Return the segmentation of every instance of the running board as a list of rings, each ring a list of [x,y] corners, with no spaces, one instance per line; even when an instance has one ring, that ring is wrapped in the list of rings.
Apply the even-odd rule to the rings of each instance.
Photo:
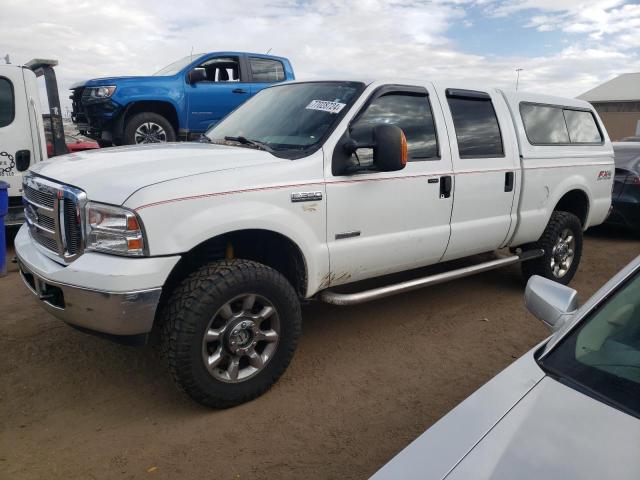
[[[471,275],[514,264],[540,257],[544,255],[544,250],[541,249],[524,252],[520,254],[498,259],[467,267],[461,268],[438,274],[428,276],[395,284],[355,293],[339,293],[328,290],[323,291],[319,295],[319,299],[326,303],[343,306],[354,305],[429,286],[442,283]]]

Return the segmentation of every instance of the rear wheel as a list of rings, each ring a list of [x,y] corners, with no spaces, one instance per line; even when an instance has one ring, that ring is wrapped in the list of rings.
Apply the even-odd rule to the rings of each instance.
[[[583,239],[582,234],[582,225],[576,216],[568,212],[554,211],[548,224],[541,238],[534,244],[527,246],[533,249],[543,249],[545,254],[541,257],[522,263],[522,272],[526,280],[533,275],[539,275],[565,285],[571,281],[577,270],[581,256]]]
[[[301,329],[300,305],[294,289],[280,273],[262,264],[245,260],[222,260],[207,264],[188,276],[173,293],[163,313],[161,339],[162,349],[167,359],[171,373],[177,385],[199,403],[216,408],[225,408],[248,401],[262,394],[276,382],[288,365],[293,355]]]
[[[172,125],[166,118],[159,114],[151,112],[143,112],[134,115],[127,121],[124,132],[124,144],[129,145],[135,144],[176,142],[176,134]]]

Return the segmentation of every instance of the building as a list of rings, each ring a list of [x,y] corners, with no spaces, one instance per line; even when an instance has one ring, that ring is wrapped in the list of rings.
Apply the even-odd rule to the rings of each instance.
[[[632,136],[640,136],[640,72],[623,74],[616,77],[595,88],[584,93],[576,98],[590,102],[595,108],[602,120],[612,141]]]

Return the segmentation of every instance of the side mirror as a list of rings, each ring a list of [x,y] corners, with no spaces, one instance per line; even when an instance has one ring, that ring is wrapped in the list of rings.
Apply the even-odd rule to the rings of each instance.
[[[395,171],[403,169],[406,165],[408,155],[406,138],[402,129],[394,125],[384,124],[380,124],[373,127],[371,144],[361,144],[352,139],[348,139],[343,145],[343,149],[346,154],[350,156],[359,148],[373,148],[373,166],[375,170],[382,171]],[[347,167],[346,172],[355,171]]]
[[[196,67],[189,72],[187,76],[187,82],[190,84],[194,84],[203,81],[207,80],[206,68]]]
[[[578,308],[578,295],[575,290],[563,285],[540,276],[534,275],[528,281],[525,292],[525,304],[527,308],[533,315],[544,323],[554,332],[560,329],[571,316]]]

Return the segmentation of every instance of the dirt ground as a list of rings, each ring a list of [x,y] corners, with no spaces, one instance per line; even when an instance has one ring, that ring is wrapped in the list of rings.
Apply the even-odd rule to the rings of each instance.
[[[131,478],[284,479],[367,478],[451,408],[546,336],[548,331],[523,308],[523,286],[518,267],[503,269],[355,307],[336,307],[314,303],[304,308],[303,339],[289,369],[273,389],[257,400],[229,410],[213,411],[195,404],[175,389],[153,348],[120,346],[76,331],[55,320],[36,305],[20,281],[15,264],[9,264],[10,274],[0,280],[0,478],[10,479],[59,478]],[[640,237],[623,232],[598,231],[587,234],[581,267],[572,284],[584,300],[640,251]]]

